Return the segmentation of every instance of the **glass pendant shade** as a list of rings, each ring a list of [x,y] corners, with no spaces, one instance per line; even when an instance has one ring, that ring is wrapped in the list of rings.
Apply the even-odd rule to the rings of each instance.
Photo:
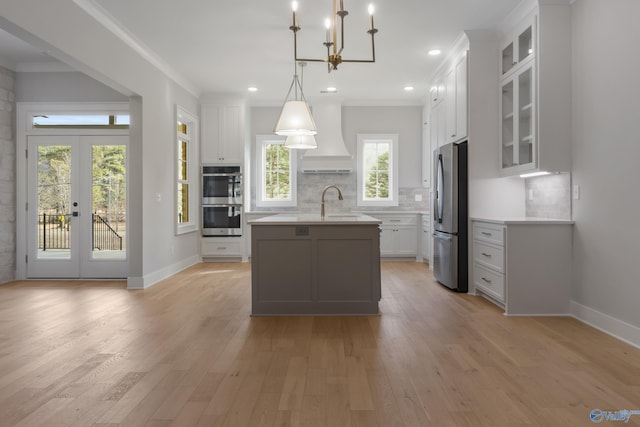
[[[317,144],[314,135],[289,135],[285,141],[284,146],[290,149],[317,149]]]
[[[307,103],[303,100],[286,101],[282,108],[274,129],[274,133],[287,136],[292,135],[315,135],[317,132],[316,126]]]

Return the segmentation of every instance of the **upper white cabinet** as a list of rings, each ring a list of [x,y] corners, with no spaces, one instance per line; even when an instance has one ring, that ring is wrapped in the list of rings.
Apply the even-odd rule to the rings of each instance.
[[[461,141],[467,137],[467,78],[468,74],[467,67],[467,56],[465,51],[460,57],[456,59],[446,76],[446,143]]]
[[[516,23],[505,24],[502,29],[503,39],[500,48],[500,154],[501,175],[506,176],[539,171],[560,172],[570,171],[571,77],[571,46],[571,21],[569,5],[549,5],[536,3],[535,7]]]
[[[444,100],[446,95],[446,89],[441,76],[435,80],[430,89],[429,95],[430,103],[432,107],[438,104]]]
[[[429,106],[425,105],[423,108],[422,147],[423,158],[422,165],[422,187],[426,188],[430,188],[431,163],[429,160],[431,155],[430,142],[430,137],[429,135],[430,131]]]
[[[243,164],[244,142],[244,107],[237,105],[225,105],[203,104],[201,106],[202,139],[201,142],[201,163],[205,164],[210,163],[228,163]]]

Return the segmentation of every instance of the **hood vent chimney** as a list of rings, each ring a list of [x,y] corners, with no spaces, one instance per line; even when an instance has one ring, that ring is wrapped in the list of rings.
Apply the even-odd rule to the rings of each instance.
[[[318,148],[313,150],[307,150],[301,160],[301,170],[306,173],[351,173],[353,168],[353,157],[348,151],[344,143],[342,134],[341,117],[341,103],[335,102],[321,102],[313,105],[313,115],[318,132],[315,136]]]

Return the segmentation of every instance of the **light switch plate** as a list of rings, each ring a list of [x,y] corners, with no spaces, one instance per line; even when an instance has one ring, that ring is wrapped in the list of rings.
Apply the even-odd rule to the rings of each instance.
[[[576,184],[574,184],[573,187],[573,199],[576,200],[580,200],[580,186]]]
[[[422,195],[420,194],[415,194],[414,197],[416,202],[418,202],[422,201]]]

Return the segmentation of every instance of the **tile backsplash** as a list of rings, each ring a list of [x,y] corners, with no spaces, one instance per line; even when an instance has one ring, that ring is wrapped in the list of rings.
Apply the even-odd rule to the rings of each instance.
[[[571,219],[571,183],[570,174],[565,173],[529,178],[525,179],[526,203],[526,215],[532,217],[562,219]]]
[[[414,188],[399,188],[399,205],[394,207],[361,207],[357,206],[356,174],[314,174],[298,172],[297,177],[297,207],[285,208],[255,208],[255,189],[252,188],[251,211],[284,211],[307,212],[319,212],[322,192],[325,186],[335,184],[341,189],[344,201],[338,200],[337,192],[333,189],[328,190],[325,196],[325,207],[328,212],[337,213],[343,213],[355,210],[362,211],[428,211],[430,207],[429,200],[429,189],[420,187]],[[415,201],[415,195],[421,195],[422,201]]]

